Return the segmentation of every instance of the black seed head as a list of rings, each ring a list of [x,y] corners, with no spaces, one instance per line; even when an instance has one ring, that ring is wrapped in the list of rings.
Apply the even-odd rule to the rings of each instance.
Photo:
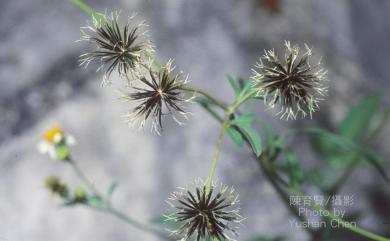
[[[61,197],[64,198],[68,197],[68,193],[69,194],[67,186],[58,178],[53,176],[48,176],[50,177],[46,177],[45,181],[45,185],[52,193]]]
[[[153,47],[149,40],[145,39],[145,33],[140,31],[145,25],[143,22],[135,26],[129,26],[133,21],[133,17],[129,17],[127,24],[123,27],[120,26],[118,22],[119,15],[116,13],[112,13],[110,17],[103,15],[99,15],[100,18],[95,17],[90,25],[82,29],[82,40],[86,40],[94,45],[94,49],[80,56],[81,65],[87,65],[94,60],[100,60],[101,64],[98,70],[105,68],[104,80],[107,81],[113,71],[116,69],[120,75],[126,75],[135,71],[141,62],[143,62],[143,56],[147,56],[153,51]]]
[[[175,211],[171,214],[166,216],[167,220],[176,222],[182,225],[178,229],[173,231],[172,234],[182,239],[179,240],[188,240],[193,239],[198,241],[203,240],[208,237],[211,240],[233,240],[230,235],[238,236],[238,224],[243,220],[239,214],[238,201],[238,196],[234,194],[234,190],[220,184],[213,185],[208,192],[206,186],[202,181],[198,181],[193,186],[193,190],[185,189],[181,189],[177,192],[172,193],[168,202]]]
[[[283,62],[273,50],[265,52],[264,56],[260,60],[255,69],[253,79],[257,81],[259,85],[259,95],[264,97],[265,102],[268,103],[269,108],[274,108],[278,103],[281,107],[280,113],[282,118],[291,119],[296,119],[299,112],[303,118],[308,114],[312,117],[312,113],[319,109],[318,103],[327,92],[327,87],[324,86],[326,71],[320,67],[320,61],[314,65],[310,63],[312,54],[312,50],[305,44],[306,52],[300,55],[298,46],[291,46],[290,42],[285,41],[286,51]]]
[[[186,118],[188,113],[183,109],[182,105],[192,99],[187,97],[181,88],[187,83],[187,78],[183,79],[180,74],[174,75],[171,60],[166,65],[161,67],[158,71],[154,71],[151,67],[147,67],[146,73],[142,74],[138,77],[141,82],[141,87],[135,86],[131,88],[137,91],[123,94],[123,98],[129,101],[135,101],[139,103],[126,116],[128,122],[132,125],[139,125],[142,129],[145,125],[147,120],[150,119],[152,131],[159,133],[162,131],[162,120],[164,115],[170,115],[177,123],[181,124],[177,115]]]

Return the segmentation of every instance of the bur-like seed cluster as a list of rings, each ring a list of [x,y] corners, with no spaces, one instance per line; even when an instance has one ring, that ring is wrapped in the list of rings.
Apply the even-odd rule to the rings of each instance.
[[[184,241],[189,240],[195,240],[199,241],[208,238],[211,240],[234,240],[231,236],[237,236],[239,225],[243,218],[239,215],[238,198],[233,189],[221,184],[212,184],[209,190],[204,182],[200,181],[196,181],[190,188],[180,188],[178,192],[173,192],[168,202],[174,210],[172,214],[167,215],[167,220],[175,222],[181,225],[177,230],[171,231],[173,235]]]
[[[64,182],[58,178],[53,176],[50,176],[45,179],[45,185],[51,192],[53,194],[63,198],[67,198],[69,193],[68,188]]]
[[[312,113],[319,109],[318,103],[327,94],[327,89],[324,85],[326,75],[326,71],[321,66],[321,62],[319,61],[313,65],[311,64],[312,49],[305,45],[305,51],[302,55],[298,46],[292,46],[287,40],[285,43],[286,51],[283,60],[280,60],[274,50],[266,51],[264,55],[256,66],[252,78],[258,82],[259,88],[258,96],[263,97],[269,108],[274,108],[277,104],[281,108],[278,114],[281,114],[281,118],[294,119],[300,114],[303,118],[308,114],[312,117]]]
[[[173,71],[172,63],[170,60],[166,65],[162,66],[159,70],[155,71],[151,67],[148,67],[145,74],[141,74],[138,78],[141,82],[141,86],[132,86],[132,92],[128,93],[123,93],[123,99],[130,101],[134,101],[138,104],[125,116],[130,125],[137,125],[142,128],[143,128],[149,119],[152,131],[159,133],[161,132],[163,127],[162,120],[165,115],[171,116],[177,123],[181,124],[180,117],[187,118],[188,113],[183,108],[183,104],[192,100],[187,96],[186,96],[182,89],[188,81],[188,77],[183,77],[182,74],[174,74]]]
[[[82,28],[82,39],[91,43],[95,47],[90,51],[80,56],[81,65],[87,66],[92,61],[97,60],[101,62],[101,65],[98,70],[105,68],[104,80],[107,81],[114,70],[116,69],[120,75],[125,75],[132,74],[143,61],[144,56],[150,55],[153,51],[153,46],[149,40],[145,37],[145,33],[142,29],[146,26],[143,22],[133,26],[134,22],[134,16],[129,17],[127,24],[123,27],[119,24],[119,13],[112,13],[111,16],[100,14],[93,17],[93,21],[86,27]]]

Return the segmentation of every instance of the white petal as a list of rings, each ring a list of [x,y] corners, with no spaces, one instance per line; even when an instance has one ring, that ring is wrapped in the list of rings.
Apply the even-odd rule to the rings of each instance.
[[[49,142],[44,141],[40,141],[37,145],[37,147],[38,151],[42,154],[47,154],[50,148],[51,144],[47,143]]]
[[[66,142],[67,145],[70,146],[77,144],[77,143],[76,139],[72,136],[73,135],[67,134],[65,138]]]

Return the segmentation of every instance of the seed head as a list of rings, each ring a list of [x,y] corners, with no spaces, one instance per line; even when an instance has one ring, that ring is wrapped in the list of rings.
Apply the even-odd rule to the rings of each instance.
[[[192,185],[192,190],[185,188],[180,188],[178,192],[173,192],[168,202],[174,210],[172,214],[166,216],[167,220],[176,222],[182,225],[176,230],[172,231],[172,234],[179,237],[181,241],[186,241],[191,239],[199,241],[208,237],[211,240],[234,240],[228,235],[232,234],[238,236],[238,224],[243,220],[239,214],[238,201],[238,196],[234,194],[234,189],[231,189],[221,184],[213,184],[208,192],[205,183],[199,180]]]
[[[97,69],[99,70],[107,66],[105,69],[104,81],[107,81],[113,71],[116,69],[121,76],[130,74],[137,70],[138,65],[143,62],[143,56],[146,56],[153,52],[153,46],[149,40],[145,37],[145,32],[141,32],[146,25],[142,22],[132,27],[134,16],[129,17],[127,24],[121,28],[118,22],[119,14],[117,13],[112,13],[111,16],[103,15],[94,16],[92,22],[81,30],[83,34],[81,39],[89,42],[94,45],[94,49],[80,56],[81,65],[87,65],[94,60],[100,60],[101,66]]]
[[[53,193],[51,194],[57,195],[63,198],[64,198],[68,197],[69,191],[68,193],[68,189],[65,183],[63,183],[63,181],[58,178],[53,176],[48,176],[50,177],[46,177],[45,182],[45,186]]]
[[[185,102],[188,102],[192,99],[187,97],[182,89],[188,81],[188,77],[183,78],[181,74],[174,74],[172,64],[170,60],[166,65],[162,66],[158,71],[154,71],[151,66],[146,68],[146,73],[141,75],[138,77],[141,83],[142,87],[132,86],[132,88],[136,92],[128,93],[123,93],[123,98],[128,101],[136,101],[137,105],[125,116],[129,124],[133,125],[137,125],[142,128],[145,126],[147,120],[150,119],[152,132],[153,131],[159,134],[162,129],[162,119],[164,115],[170,115],[177,123],[182,124],[177,117],[179,116],[187,118],[188,113],[184,110],[182,106]]]
[[[281,61],[274,50],[266,51],[260,61],[255,67],[254,74],[252,78],[258,82],[259,86],[259,90],[258,95],[263,97],[269,108],[274,108],[278,103],[281,107],[280,113],[282,118],[291,119],[296,119],[299,112],[303,118],[308,114],[312,117],[312,113],[319,109],[318,102],[327,94],[327,87],[324,86],[326,72],[321,66],[320,60],[315,64],[311,66],[312,49],[305,45],[306,50],[300,57],[300,51],[298,45],[292,46],[287,40],[285,43],[286,51],[284,57],[284,61]]]

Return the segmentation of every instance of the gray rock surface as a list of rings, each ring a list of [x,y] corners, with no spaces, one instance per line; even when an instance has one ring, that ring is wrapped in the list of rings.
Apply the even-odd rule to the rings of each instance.
[[[0,238],[9,241],[28,240],[37,241],[54,240],[65,241],[92,240],[96,241],[111,240],[159,240],[154,237],[124,224],[114,218],[82,208],[60,209],[42,185],[44,177],[51,174],[59,175],[73,186],[79,182],[68,166],[42,156],[34,149],[42,131],[53,124],[61,124],[78,139],[78,145],[71,151],[98,187],[105,190],[113,179],[121,183],[113,201],[130,215],[145,222],[159,215],[166,207],[165,200],[171,191],[207,174],[218,131],[218,124],[197,106],[189,107],[193,115],[183,128],[166,121],[166,128],[162,137],[129,129],[120,117],[127,107],[117,99],[115,88],[100,88],[100,77],[92,70],[77,67],[77,57],[83,50],[84,44],[74,43],[80,36],[79,27],[84,25],[87,16],[67,1],[34,0],[0,1],[0,131]],[[322,104],[322,111],[316,114],[313,121],[284,122],[274,118],[272,112],[263,112],[264,108],[260,103],[256,105],[259,115],[273,122],[275,128],[281,130],[293,125],[313,125],[318,122],[331,127],[340,119],[350,104],[372,90],[379,89],[386,93],[390,89],[388,65],[390,26],[388,15],[390,4],[386,1],[336,1],[314,0],[282,1],[281,12],[271,16],[254,0],[234,0],[192,1],[188,0],[106,1],[85,1],[99,11],[122,9],[123,14],[136,12],[151,25],[150,34],[157,47],[157,56],[163,60],[174,59],[178,68],[189,74],[193,85],[204,88],[221,98],[228,100],[234,96],[224,78],[225,73],[246,78],[265,48],[281,49],[284,40],[312,45],[329,70],[330,98]],[[287,235],[294,240],[304,240],[307,234],[293,228],[285,221],[289,214],[244,148],[239,149],[227,138],[218,165],[218,178],[227,184],[235,186],[241,198],[243,214],[247,218],[240,241],[257,233],[272,235]],[[377,145],[387,151],[389,128],[381,135],[382,141]],[[369,176],[358,181],[366,185],[373,177]],[[389,104],[390,96],[385,96],[385,104]],[[295,148],[304,148],[299,144],[295,144]],[[365,226],[375,225],[365,222]]]

